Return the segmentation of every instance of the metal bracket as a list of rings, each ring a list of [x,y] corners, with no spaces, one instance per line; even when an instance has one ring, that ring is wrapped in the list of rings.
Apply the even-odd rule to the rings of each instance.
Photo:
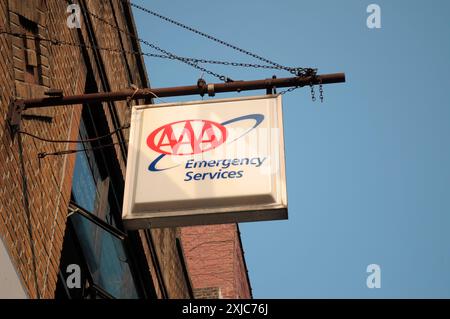
[[[215,84],[208,84],[207,87],[208,94],[210,97],[215,96],[214,85]]]
[[[15,133],[20,129],[20,125],[22,116],[22,113],[25,109],[25,105],[24,100],[20,99],[16,99],[12,101],[11,100],[9,107],[9,108],[7,116],[7,121],[9,125],[11,135],[14,137]]]
[[[197,82],[197,86],[200,91],[200,93],[199,93],[203,99],[204,94],[207,92],[207,86],[206,82],[203,78],[199,78]]]
[[[268,87],[266,90],[266,94],[269,95],[276,94],[276,86],[271,86],[273,87]],[[272,79],[276,79],[277,78],[274,74],[272,77]]]

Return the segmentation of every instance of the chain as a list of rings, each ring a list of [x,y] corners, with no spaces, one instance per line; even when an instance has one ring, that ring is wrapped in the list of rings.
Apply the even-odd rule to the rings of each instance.
[[[298,76],[308,76],[317,74],[317,70],[312,68],[288,67],[282,66],[269,60],[262,58],[260,60],[273,65],[263,65],[259,64],[245,63],[222,61],[202,59],[181,57],[170,53],[165,53],[166,51],[147,41],[142,39],[127,31],[122,29],[96,14],[88,11],[86,12],[96,19],[125,34],[134,38],[143,44],[165,54],[164,55],[148,53],[144,53],[143,55],[180,61],[188,64],[204,72],[219,78],[221,81],[227,81],[227,78],[205,69],[202,70],[196,63],[217,64],[228,66],[242,67],[267,69],[286,70]],[[174,22],[176,22],[168,18],[161,16],[155,12],[149,10],[134,4],[130,3],[130,5],[134,6],[146,12],[149,11],[149,13],[169,20]],[[189,63],[190,61],[197,66],[197,67]],[[187,28],[191,28],[186,26],[185,26]]]
[[[311,75],[311,71],[315,74],[317,70],[310,68],[303,68],[299,67],[293,68],[284,66],[265,58],[241,48],[198,30],[179,22],[148,9],[136,4],[132,3],[128,0],[121,0],[124,2],[135,8],[168,22],[182,28],[213,41],[247,55],[264,62],[273,65],[273,69],[283,70],[287,71],[298,76],[306,76]],[[235,66],[241,66],[240,64]]]
[[[158,48],[164,55],[161,54],[145,53],[134,51],[130,51],[112,48],[101,47],[97,46],[70,42],[53,38],[46,38],[39,36],[32,36],[24,33],[10,32],[0,29],[0,34],[6,34],[26,39],[37,40],[45,42],[49,42],[54,45],[64,45],[106,51],[111,52],[122,53],[137,54],[152,57],[162,58],[174,60],[179,60],[193,66],[201,71],[214,76],[223,81],[228,82],[232,81],[231,79],[222,75],[218,74],[198,65],[197,63],[203,63],[218,64],[231,66],[272,69],[280,69],[275,66],[246,63],[210,60],[177,56],[163,49]],[[279,94],[282,95],[289,93],[301,87],[302,86],[295,86],[280,92]],[[323,101],[323,89],[321,80],[319,81],[319,96],[322,103]],[[311,68],[304,76],[315,76],[316,70]],[[314,89],[312,83],[310,84],[311,90],[311,97],[314,102],[316,99]],[[152,47],[156,48],[158,47],[142,39],[138,39],[139,41]]]
[[[319,98],[321,102],[322,104],[324,99],[323,92],[323,86],[321,78],[319,81]],[[316,98],[313,84],[311,83],[310,82],[310,86],[311,98],[314,103],[316,100]],[[293,91],[301,87],[299,86],[295,86],[280,92],[279,94],[282,95]]]
[[[311,98],[314,103],[316,100],[314,88],[314,86],[311,81],[310,86]]]
[[[153,44],[147,43],[156,49],[164,53],[166,55],[161,55],[149,53],[143,53],[134,51],[130,51],[112,48],[102,47],[91,45],[70,42],[53,38],[46,38],[39,36],[34,36],[23,33],[11,32],[7,32],[0,29],[0,34],[6,34],[21,38],[32,40],[36,40],[44,42],[48,42],[54,45],[64,45],[104,51],[119,53],[140,54],[140,55],[177,60],[179,60],[196,68],[202,71],[218,78],[223,81],[228,82],[232,80],[222,75],[215,73],[200,66],[197,63],[201,62],[208,63],[222,64],[227,65],[239,65],[239,63],[222,61],[209,61],[200,59],[180,57],[173,54],[165,50],[152,45]],[[248,65],[247,67],[259,67],[257,66]]]
[[[271,65],[265,65],[248,63],[234,62],[225,61],[213,60],[202,59],[186,57],[181,57],[182,59],[190,61],[195,63],[216,64],[218,64],[228,66],[243,67],[252,68],[273,69],[279,70],[279,68],[275,66]],[[159,58],[168,59],[174,59],[173,57],[165,55],[149,53],[142,53],[142,55]]]
[[[217,78],[225,82],[229,82],[233,80],[225,76],[206,69],[206,68],[200,66],[196,63],[178,56],[164,49],[163,49],[156,45],[145,40],[141,39],[134,35],[124,30],[104,19],[96,14],[92,13],[93,12],[88,12],[91,16],[119,31],[133,37],[134,38],[145,45],[150,47],[162,53],[172,59],[175,59],[179,61],[189,65],[199,70]]]
[[[136,54],[152,57],[159,58],[174,60],[180,59],[185,61],[189,61],[194,63],[217,64],[229,66],[242,67],[255,68],[272,69],[276,69],[276,66],[265,65],[246,63],[223,61],[213,60],[209,60],[196,58],[166,55],[126,50],[88,45],[84,44],[76,43],[69,42],[52,38],[45,38],[38,36],[34,36],[23,33],[19,33],[7,32],[3,30],[0,30],[0,34],[7,34],[18,37],[33,40],[37,40],[45,42],[49,42],[55,45],[65,45],[77,47],[81,47],[99,50],[119,53]],[[225,81],[227,79],[224,77]]]
[[[293,87],[290,87],[290,88],[279,92],[280,95],[286,95],[284,94],[289,93],[299,88],[301,86],[297,86]]]
[[[98,20],[123,33],[134,38],[143,44],[163,53],[165,55],[154,54],[148,53],[143,55],[161,58],[165,58],[175,60],[175,59],[199,69],[201,71],[216,77],[223,81],[230,82],[230,79],[199,66],[198,63],[213,64],[219,64],[228,66],[257,68],[283,70],[289,71],[289,72],[298,76],[309,76],[317,74],[317,69],[296,67],[286,67],[247,51],[225,42],[221,40],[185,25],[138,5],[131,3],[126,0],[121,0],[138,9],[193,32],[229,47],[267,63],[272,65],[266,65],[246,63],[231,62],[223,61],[200,59],[180,57],[165,50],[149,42],[138,37],[134,34],[122,29],[96,14],[88,11],[87,13]]]
[[[193,32],[229,47],[272,65],[266,65],[212,60],[184,57],[176,55],[154,44],[140,38],[135,35],[124,30],[106,20],[98,15],[88,11],[87,13],[93,17],[115,29],[132,37],[143,44],[150,47],[155,50],[163,54],[145,53],[133,51],[129,51],[113,48],[97,47],[99,46],[76,43],[50,38],[45,38],[38,36],[30,36],[26,34],[9,32],[0,30],[0,34],[8,34],[28,39],[34,39],[50,43],[54,45],[63,45],[87,48],[111,52],[122,53],[137,54],[152,57],[162,58],[180,61],[193,67],[201,71],[217,78],[225,82],[232,82],[233,80],[223,75],[214,72],[199,65],[199,63],[210,64],[218,64],[228,66],[269,69],[285,70],[298,76],[315,76],[317,73],[317,69],[307,68],[300,68],[286,67],[250,52],[242,49],[192,28],[135,4],[130,3],[130,5]],[[298,88],[298,86],[279,93],[284,94],[290,92]],[[121,0],[127,3],[129,2],[125,0]]]
[[[292,69],[281,66],[277,63],[240,48],[226,42],[215,37],[193,28],[174,20],[159,14],[155,12],[136,4],[132,3],[127,0],[121,0],[124,2],[128,3],[133,7],[159,18],[163,20],[178,26],[199,35],[208,39],[216,42],[233,49],[252,57],[273,65],[278,67],[281,69],[288,69],[289,71]]]
[[[323,89],[322,80],[320,80],[319,89],[319,97],[322,104],[324,99],[323,93]]]

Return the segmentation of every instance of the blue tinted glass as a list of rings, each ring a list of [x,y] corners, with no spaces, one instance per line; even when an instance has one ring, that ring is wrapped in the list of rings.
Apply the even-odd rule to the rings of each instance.
[[[77,150],[85,150],[77,153],[73,177],[72,188],[72,193],[73,201],[79,206],[109,223],[114,226],[116,226],[116,222],[112,215],[110,202],[109,201],[109,187],[114,186],[104,177],[102,178],[99,171],[98,163],[97,163],[93,152],[91,143],[77,144]],[[89,138],[83,120],[80,123],[79,140],[85,140]]]
[[[72,194],[74,202],[79,206],[90,212],[94,212],[95,208],[95,202],[97,197],[97,193],[96,184],[91,172],[85,153],[84,151],[77,153],[73,177],[72,188]]]
[[[126,251],[122,240],[111,233],[100,227],[87,218],[79,214],[73,214],[71,219],[94,283],[116,298],[138,298],[138,292],[128,263]],[[106,176],[101,177],[93,151],[89,149],[93,146],[89,143],[77,145],[80,151],[85,147],[86,151],[77,152],[72,184],[72,196],[74,203],[90,213],[97,216],[111,225],[116,226],[112,213],[109,192],[111,184]],[[80,122],[80,140],[89,138],[83,122]]]
[[[121,298],[134,299],[139,297],[135,282],[132,276],[130,267],[122,240],[93,223],[82,215],[74,213],[71,218],[90,271],[95,284],[102,288],[116,298]]]

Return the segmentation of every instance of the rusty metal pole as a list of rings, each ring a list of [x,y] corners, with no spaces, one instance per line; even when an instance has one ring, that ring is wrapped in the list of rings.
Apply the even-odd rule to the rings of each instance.
[[[237,81],[222,83],[207,84],[203,81],[196,85],[161,88],[147,88],[135,90],[131,89],[115,92],[96,93],[68,96],[48,97],[29,99],[19,99],[12,102],[8,114],[8,122],[12,128],[18,128],[20,124],[22,111],[27,109],[68,105],[80,104],[92,102],[101,102],[142,99],[148,97],[170,97],[192,95],[198,94],[202,96],[206,94],[213,96],[217,93],[232,92],[289,87],[304,86],[322,84],[340,83],[345,82],[345,73],[336,73],[303,77],[277,78],[272,78],[260,80],[244,81]]]

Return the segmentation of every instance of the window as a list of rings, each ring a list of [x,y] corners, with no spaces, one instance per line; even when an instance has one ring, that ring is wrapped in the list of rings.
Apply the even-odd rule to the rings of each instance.
[[[93,290],[105,296],[116,298],[126,298],[130,299],[139,297],[139,292],[133,277],[127,252],[125,243],[126,235],[83,209],[72,204],[69,209],[70,211],[69,218],[74,236],[79,245],[85,263],[82,268],[90,275],[86,279],[90,288],[89,293]]]
[[[112,182],[117,178],[117,169],[111,168],[116,159],[104,149],[91,149],[103,144],[98,142],[79,143],[79,149],[83,151],[77,153],[72,182],[72,193],[60,266],[60,274],[57,287],[56,296],[60,298],[124,298],[131,299],[143,297],[145,287],[141,280],[138,267],[134,261],[128,236],[123,230],[121,225],[121,199],[117,195],[121,184]],[[83,109],[79,132],[79,139],[85,140],[105,134],[101,129],[100,121],[95,120],[92,113],[96,107],[86,105]],[[80,288],[68,289],[66,281],[70,274],[66,273],[67,266],[72,263],[79,265],[82,273],[82,284]],[[108,144],[112,142],[106,139],[101,143]]]
[[[111,194],[113,186],[108,175],[101,172],[93,150],[89,150],[92,148],[92,143],[78,144],[78,148],[86,151],[77,153],[73,177],[72,188],[72,200],[78,205],[110,224],[116,226],[117,224],[114,215],[114,211],[119,213],[120,209],[115,201],[110,199],[115,196]],[[85,140],[90,138],[83,120],[80,122],[79,140]]]

